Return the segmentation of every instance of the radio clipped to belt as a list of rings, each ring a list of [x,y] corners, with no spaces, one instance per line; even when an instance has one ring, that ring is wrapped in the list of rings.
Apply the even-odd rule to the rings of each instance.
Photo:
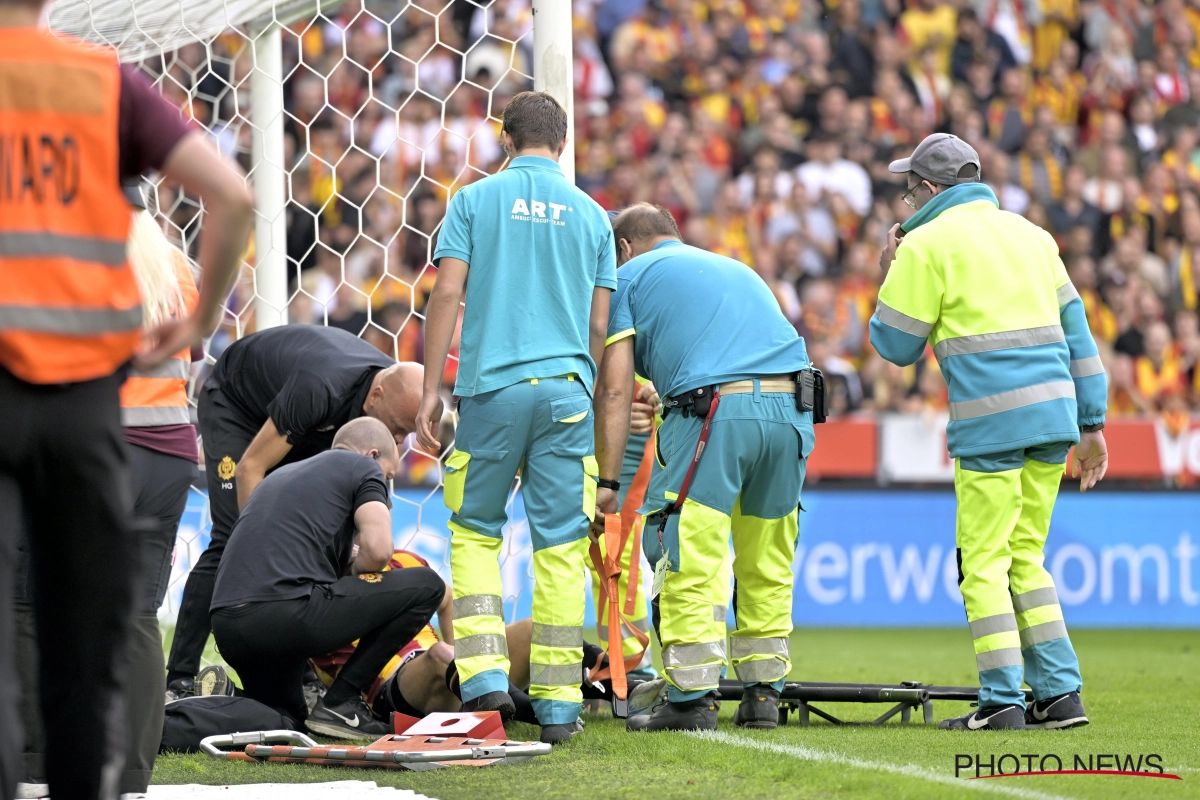
[[[812,412],[813,424],[826,422],[827,416],[827,399],[825,381],[823,374],[819,369],[809,368],[798,373],[796,379],[797,384],[795,393],[797,410],[804,412]]]

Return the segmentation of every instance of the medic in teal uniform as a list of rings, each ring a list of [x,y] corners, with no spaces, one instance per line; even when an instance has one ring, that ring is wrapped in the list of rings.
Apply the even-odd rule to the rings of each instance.
[[[455,448],[446,461],[444,501],[452,512],[450,523],[456,661],[465,711],[497,710],[510,719],[514,709],[507,692],[509,671],[499,564],[508,498],[519,471],[533,546],[534,595],[530,693],[545,742],[561,743],[578,731],[588,525],[595,513],[598,469],[594,449],[591,391],[604,341],[610,295],[616,284],[613,237],[605,211],[564,177],[557,161],[566,142],[567,114],[548,93],[528,92],[515,96],[505,109],[503,135],[512,160],[505,171],[461,188],[451,199],[434,256],[440,271],[427,308],[424,393],[417,425],[420,445],[436,452],[436,431],[442,412],[439,382],[452,339],[463,292],[467,289],[455,394],[460,398]]]
[[[789,639],[792,629],[793,556],[798,532],[798,508],[807,458],[814,446],[813,413],[797,409],[797,377],[811,369],[803,341],[784,317],[771,291],[749,266],[683,244],[668,211],[643,203],[624,210],[614,222],[620,266],[596,397],[598,455],[602,480],[615,479],[620,473],[629,425],[634,372],[651,380],[665,400],[663,421],[657,432],[657,458],[643,510],[649,515],[643,540],[647,558],[657,565],[659,634],[669,701],[651,714],[629,717],[630,730],[692,730],[716,728],[715,691],[727,662],[746,688],[734,722],[748,727],[771,728],[777,724],[779,692],[791,668]],[[668,515],[660,546],[658,531],[662,511],[677,502],[700,437],[705,414],[696,408],[694,389],[720,391],[707,442],[679,512]],[[732,531],[738,598],[736,628],[730,636],[726,621],[730,598],[729,542]],[[617,512],[617,493],[602,487],[597,505],[606,515]]]

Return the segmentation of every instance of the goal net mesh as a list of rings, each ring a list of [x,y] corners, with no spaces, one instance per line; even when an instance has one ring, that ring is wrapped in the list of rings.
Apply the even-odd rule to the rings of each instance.
[[[249,89],[254,78],[281,78],[256,72],[255,41],[272,24],[282,25],[288,285],[287,324],[334,325],[350,331],[400,361],[422,360],[424,307],[436,273],[431,260],[448,198],[457,188],[499,170],[505,158],[499,139],[500,113],[514,93],[532,88],[532,18],[529,0],[351,0],[341,3],[233,0],[56,0],[48,15],[53,30],[113,46],[204,131],[227,157],[240,163],[253,185],[252,137],[265,121],[256,117]],[[394,486],[395,545],[417,552],[449,579],[448,512],[441,501],[442,460],[419,452],[410,436]],[[255,241],[250,242],[237,286],[228,301],[222,326],[206,345],[204,362],[193,365],[192,395],[227,345],[256,329]],[[188,572],[209,541],[209,515],[202,485],[192,490],[178,536],[168,594],[159,615],[168,623],[175,618]],[[147,179],[148,205],[170,238],[194,259],[206,219],[201,204],[162,179]],[[509,619],[529,614],[531,545],[518,490],[513,487],[502,567]],[[448,401],[457,366],[457,340],[444,376],[444,395]],[[441,434],[445,444],[453,437],[452,412]]]

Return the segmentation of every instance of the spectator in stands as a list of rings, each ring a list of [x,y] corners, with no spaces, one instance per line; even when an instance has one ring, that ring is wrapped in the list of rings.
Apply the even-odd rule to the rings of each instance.
[[[1061,199],[1048,205],[1048,212],[1052,231],[1058,236],[1064,236],[1074,227],[1081,226],[1089,230],[1093,238],[1099,228],[1102,216],[1099,209],[1084,198],[1084,190],[1087,179],[1085,171],[1077,164],[1066,169],[1063,178]]]
[[[1135,373],[1137,386],[1142,395],[1151,404],[1161,409],[1166,395],[1183,391],[1184,386],[1179,355],[1172,343],[1171,331],[1165,322],[1158,320],[1149,324],[1144,335],[1144,354],[1135,361]]]
[[[982,25],[974,8],[968,7],[958,11],[957,22],[957,38],[954,44],[952,53],[951,76],[956,82],[968,83],[967,70],[970,64],[977,61],[988,65],[993,70],[990,78],[994,81],[999,72],[1013,68],[1017,66],[1013,53],[1006,40],[994,31]]]
[[[797,170],[797,179],[804,185],[809,197],[815,198],[828,205],[833,194],[842,196],[853,212],[861,217],[866,215],[870,208],[872,197],[870,177],[861,166],[842,157],[842,145],[834,133],[823,130],[808,138],[808,161]]]
[[[785,304],[811,275],[830,278],[841,295],[859,246],[878,249],[889,226],[907,216],[885,164],[933,130],[952,132],[975,146],[1002,203],[1052,231],[1068,264],[1087,256],[1096,275],[1089,313],[1097,337],[1114,340],[1112,319],[1140,355],[1143,282],[1173,310],[1193,307],[1185,269],[1200,241],[1188,214],[1200,210],[1200,154],[1194,122],[1200,121],[1200,61],[1196,60],[1194,10],[1183,3],[1079,5],[1072,0],[945,2],[938,0],[844,0],[821,7],[789,2],[747,3],[607,0],[576,11],[577,182],[608,209],[648,200],[672,209],[689,242],[765,263]],[[506,102],[528,82],[508,68],[528,69],[529,0],[455,14],[439,34],[424,14],[392,20],[381,0],[366,0],[367,15],[340,13],[285,41],[287,141],[291,173],[288,255],[302,274],[290,317],[307,322],[306,304],[336,316],[342,275],[369,296],[372,309],[409,301],[420,312],[433,274],[427,257],[447,200],[462,185],[501,168],[496,129]],[[199,88],[216,97],[220,87],[196,68],[201,51],[170,65],[165,87]],[[159,199],[182,229],[191,224],[189,209],[165,189]],[[232,119],[231,105],[197,100],[196,111],[209,120]],[[253,282],[245,281],[230,304],[240,319],[252,301]],[[420,59],[437,41],[474,54],[461,66],[439,48]],[[386,258],[354,241],[360,231],[384,247]],[[213,52],[233,64],[241,57],[218,38]],[[447,80],[474,79],[484,90],[463,83],[442,103]],[[355,115],[355,105],[365,96],[402,110],[395,116],[373,101]],[[850,363],[871,366],[861,350],[843,354]],[[415,95],[418,74],[434,88]],[[873,397],[873,379],[863,375],[866,397]],[[522,39],[516,50],[497,36]],[[236,143],[235,127],[219,134]],[[228,327],[217,343],[237,335]]]

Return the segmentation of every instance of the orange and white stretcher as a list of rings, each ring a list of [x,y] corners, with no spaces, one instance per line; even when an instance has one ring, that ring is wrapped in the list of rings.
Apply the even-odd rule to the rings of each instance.
[[[435,713],[419,719],[399,714],[393,714],[394,732],[366,746],[323,745],[297,731],[279,730],[235,733],[208,737],[202,740],[200,748],[206,755],[223,760],[416,770],[424,770],[456,765],[469,766],[487,766],[500,763],[519,763],[551,752],[551,745],[538,742],[516,741],[507,739],[498,711],[466,713]],[[242,746],[242,750],[223,749]]]

